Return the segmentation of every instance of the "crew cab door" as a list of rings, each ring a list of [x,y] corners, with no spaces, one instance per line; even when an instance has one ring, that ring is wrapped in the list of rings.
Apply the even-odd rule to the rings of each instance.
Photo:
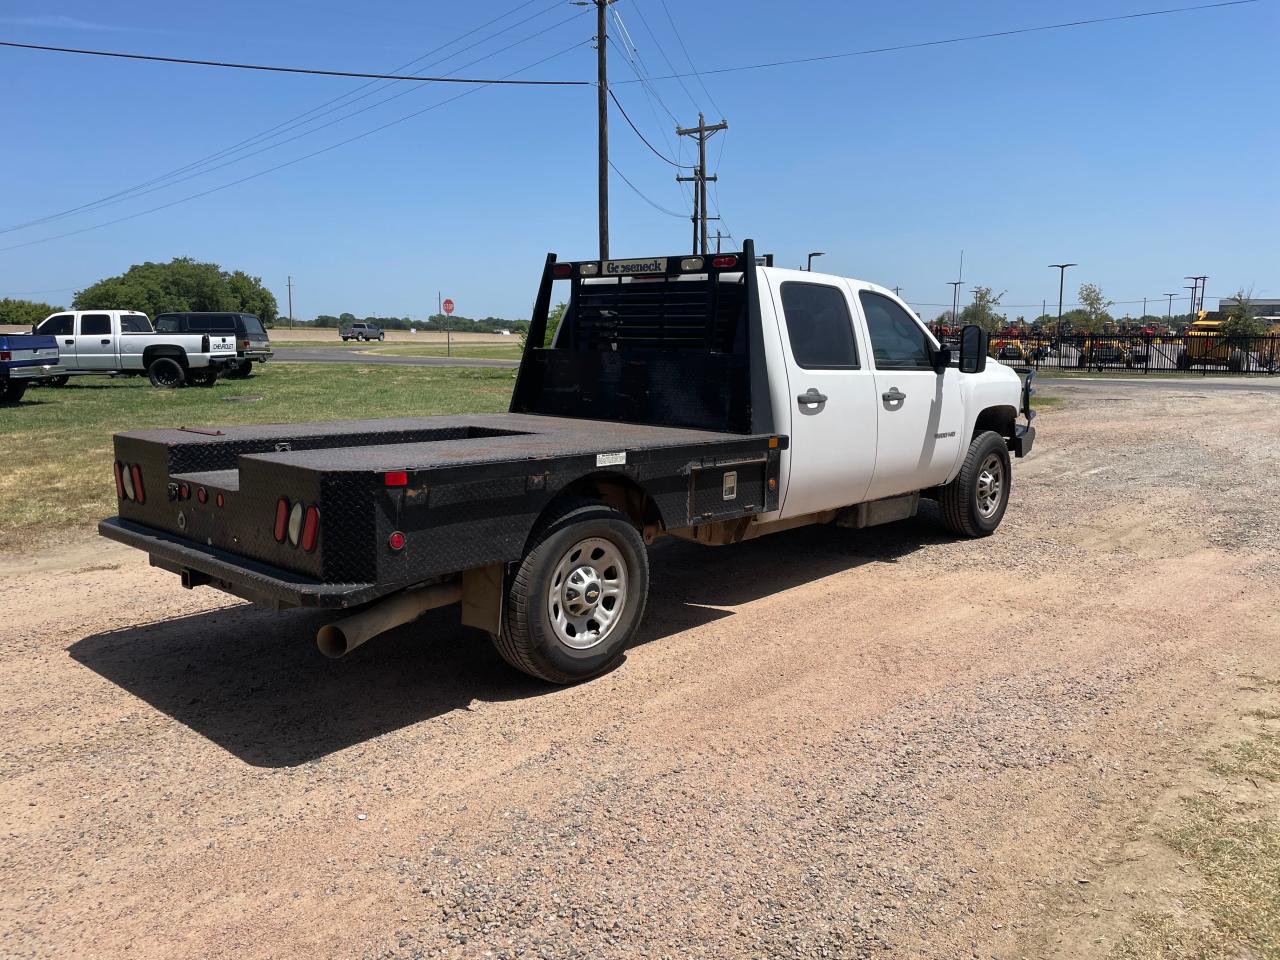
[[[112,316],[108,313],[85,313],[77,316],[76,357],[76,368],[86,370],[114,370],[117,365],[117,331],[113,329]]]
[[[787,482],[779,516],[786,518],[845,506],[863,499],[872,477],[876,453],[875,380],[863,359],[865,346],[859,344],[849,292],[845,285],[814,280],[778,280],[773,276],[773,300],[785,359],[786,397],[790,420]]]
[[[931,354],[932,341],[924,327],[894,298],[872,290],[860,289],[857,296],[871,348],[875,385],[874,404],[878,423],[876,464],[867,499],[875,499],[923,489],[945,482],[959,454],[964,419],[957,367],[949,367],[940,375],[933,368]]]
[[[67,369],[77,369],[75,338],[75,314],[65,313],[48,317],[37,326],[35,332],[39,334],[52,336],[56,338],[60,356],[59,363]]]

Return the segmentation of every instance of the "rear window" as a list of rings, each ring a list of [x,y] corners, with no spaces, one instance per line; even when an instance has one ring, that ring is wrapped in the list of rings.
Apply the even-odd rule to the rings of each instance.
[[[240,319],[242,327],[241,331],[247,335],[266,335],[265,329],[259,319],[253,315],[240,315]]]
[[[149,319],[143,314],[123,314],[120,318],[121,332],[142,333],[147,333],[153,331]]]
[[[234,333],[236,329],[235,319],[233,315],[223,314],[216,314],[202,315],[194,314],[188,316],[188,330],[192,332],[207,333]]]
[[[110,316],[106,314],[86,314],[80,318],[80,333],[87,336],[98,335],[109,335],[111,331],[111,323]]]
[[[156,320],[154,327],[156,332],[165,333],[176,333],[181,331],[181,324],[182,318],[177,315],[159,315]]]

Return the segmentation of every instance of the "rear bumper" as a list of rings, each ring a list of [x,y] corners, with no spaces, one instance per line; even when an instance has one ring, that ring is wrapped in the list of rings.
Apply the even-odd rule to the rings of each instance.
[[[265,362],[269,360],[273,357],[273,350],[269,348],[264,349],[251,349],[243,351],[239,354],[239,359],[246,361],[261,362]]]
[[[250,601],[281,607],[345,608],[368,602],[387,592],[372,583],[326,583],[215,548],[202,546],[159,530],[116,517],[100,521],[98,528],[100,535],[147,552],[150,556],[151,565],[179,574],[185,587],[207,585]]]
[[[7,367],[4,371],[5,377],[10,380],[39,378],[59,376],[66,373],[66,369],[58,364],[49,364],[39,365],[27,364]]]

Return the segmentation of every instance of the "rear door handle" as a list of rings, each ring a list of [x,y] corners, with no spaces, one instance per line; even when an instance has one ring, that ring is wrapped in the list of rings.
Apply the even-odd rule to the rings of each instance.
[[[906,399],[906,394],[902,392],[896,387],[891,387],[890,390],[882,394],[882,399],[888,403],[894,403],[902,401]]]
[[[813,404],[815,405],[825,403],[828,399],[826,395],[821,393],[814,388],[810,387],[805,393],[797,395],[797,401],[801,404]]]

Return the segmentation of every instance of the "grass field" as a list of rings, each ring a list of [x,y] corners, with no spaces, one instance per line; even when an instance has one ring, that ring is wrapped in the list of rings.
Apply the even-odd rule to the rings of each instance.
[[[215,387],[157,391],[144,379],[74,378],[66,388],[31,388],[19,405],[0,405],[0,436],[4,436],[7,456],[0,465],[0,550],[20,548],[52,530],[87,526],[115,512],[115,494],[111,473],[113,432],[143,428],[365,418],[506,410],[513,383],[512,370],[438,367],[369,367],[356,364],[326,366],[322,373],[308,365],[274,364],[265,373],[243,381],[220,381]]]

